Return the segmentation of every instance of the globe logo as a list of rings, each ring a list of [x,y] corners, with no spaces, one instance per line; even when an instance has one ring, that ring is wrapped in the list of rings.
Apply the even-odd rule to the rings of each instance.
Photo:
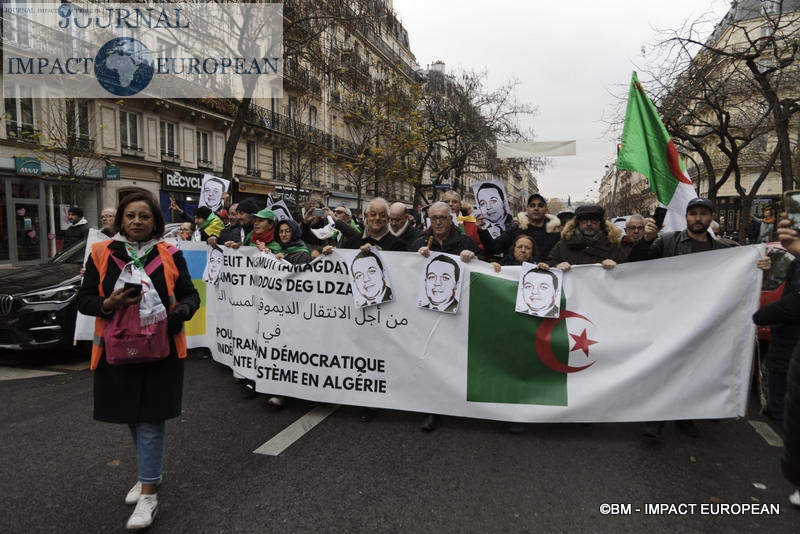
[[[142,42],[129,37],[123,37],[110,40],[100,49],[95,58],[94,65],[94,72],[97,80],[103,88],[114,95],[123,97],[135,95],[145,89],[152,79],[154,71],[152,54]]]

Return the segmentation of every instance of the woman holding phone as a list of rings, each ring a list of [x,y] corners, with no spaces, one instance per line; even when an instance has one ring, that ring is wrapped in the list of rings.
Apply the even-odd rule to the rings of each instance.
[[[119,232],[110,240],[95,243],[87,263],[84,279],[77,298],[79,311],[96,317],[94,337],[90,367],[94,372],[94,418],[99,421],[128,425],[135,446],[138,480],[125,496],[125,503],[137,505],[125,526],[130,529],[146,528],[152,523],[157,511],[157,488],[160,483],[165,443],[165,420],[180,415],[182,406],[183,363],[187,350],[183,323],[191,318],[200,305],[200,299],[180,251],[162,240],[164,221],[156,202],[148,192],[136,192],[123,199],[116,212],[115,227]],[[132,306],[135,312],[134,318],[142,325],[164,324],[163,352],[142,363],[117,363],[109,335],[120,323],[119,317],[130,316]]]

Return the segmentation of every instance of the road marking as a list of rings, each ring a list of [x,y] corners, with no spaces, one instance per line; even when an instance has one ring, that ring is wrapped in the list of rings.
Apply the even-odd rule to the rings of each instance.
[[[324,405],[316,407],[252,452],[267,455],[277,456],[339,408],[340,405]]]
[[[14,368],[9,367],[0,367],[0,381],[32,378],[65,374],[61,372]]]
[[[761,421],[747,420],[759,435],[760,434],[769,445],[775,447],[783,447],[783,439],[772,429],[770,425]]]

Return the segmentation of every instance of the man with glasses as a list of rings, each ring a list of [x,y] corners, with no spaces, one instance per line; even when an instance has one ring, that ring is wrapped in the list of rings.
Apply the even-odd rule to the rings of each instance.
[[[415,241],[409,250],[416,250],[427,259],[432,251],[443,252],[448,254],[459,255],[462,262],[466,263],[480,256],[481,250],[472,238],[458,231],[454,224],[450,206],[446,202],[439,201],[432,204],[428,210],[430,225],[428,231]],[[421,428],[428,432],[434,430],[438,425],[440,417],[436,414],[427,414],[422,423]]]
[[[644,234],[645,221],[643,216],[640,214],[635,214],[630,216],[626,222],[625,229],[625,234],[622,239],[621,243],[622,249],[627,259],[631,251],[636,244],[640,241]]]
[[[408,250],[412,243],[422,235],[422,231],[413,226],[406,212],[406,206],[401,202],[396,202],[390,205],[389,216],[389,228],[391,233],[403,242],[406,250]]]
[[[112,237],[114,234],[114,222],[116,213],[116,209],[111,207],[106,207],[102,209],[100,216],[100,231],[108,237]]]
[[[627,259],[621,247],[622,230],[604,218],[604,208],[598,205],[582,205],[575,210],[575,218],[567,222],[562,233],[562,239],[552,248],[545,264],[539,264],[543,268],[554,266],[563,271],[569,270],[572,265],[592,264],[599,263],[604,269],[610,269]]]
[[[362,230],[355,220],[353,219],[351,210],[347,207],[343,205],[339,205],[333,209],[333,217],[346,223],[353,227],[357,232],[361,232]]]
[[[428,210],[431,228],[414,242],[409,250],[418,252],[427,258],[431,251],[443,252],[461,256],[462,261],[467,262],[481,255],[480,249],[473,239],[457,230],[454,225],[450,207],[446,202],[439,201],[432,204]],[[431,237],[430,244],[427,243]]]
[[[342,248],[368,250],[372,246],[377,246],[380,250],[399,251],[407,251],[407,248],[403,242],[392,234],[389,229],[389,204],[384,198],[376,197],[367,205],[367,209],[365,213],[365,227],[363,235],[356,235],[344,241]]]

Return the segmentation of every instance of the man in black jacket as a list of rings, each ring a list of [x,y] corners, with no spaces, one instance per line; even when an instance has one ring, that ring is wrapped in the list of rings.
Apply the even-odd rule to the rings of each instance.
[[[686,216],[687,229],[679,231],[667,232],[658,237],[659,228],[654,219],[647,217],[643,238],[632,248],[628,261],[635,261],[660,258],[728,248],[728,244],[720,240],[714,239],[708,230],[714,215],[714,205],[709,199],[698,197],[689,201],[686,208]],[[660,439],[664,421],[646,423],[643,436],[653,439]],[[693,437],[699,436],[699,431],[693,421],[688,419],[676,421],[679,430],[686,435]],[[758,260],[757,268],[764,270],[769,270],[771,263],[770,257],[766,256]]]
[[[68,209],[68,218],[70,225],[65,229],[64,240],[64,249],[66,249],[78,242],[87,238],[90,228],[88,222],[83,216],[83,210],[79,207],[73,206]]]
[[[391,233],[403,242],[406,250],[408,250],[412,243],[419,238],[422,232],[414,226],[406,213],[406,206],[401,202],[396,202],[390,205],[389,216],[389,226]]]

